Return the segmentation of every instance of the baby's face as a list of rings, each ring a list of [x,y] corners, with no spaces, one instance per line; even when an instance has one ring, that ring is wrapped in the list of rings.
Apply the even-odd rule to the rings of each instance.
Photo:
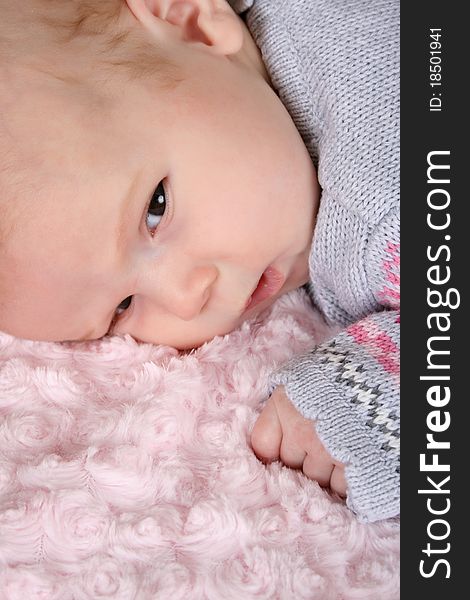
[[[187,50],[182,46],[179,58],[185,78],[174,90],[162,90],[159,84],[133,80],[120,90],[117,81],[113,102],[104,101],[97,90],[65,87],[58,82],[40,85],[32,96],[29,85],[18,86],[11,126],[25,164],[35,176],[31,197],[18,199],[25,206],[7,243],[6,256],[1,267],[10,282],[0,315],[0,329],[28,339],[57,341],[100,338],[108,332],[127,333],[140,340],[188,349],[234,329],[272,303],[280,295],[308,281],[308,259],[319,192],[315,171],[304,145],[286,109],[264,79],[235,61],[212,55],[203,48]],[[246,307],[264,272],[268,271],[260,283],[269,282],[269,298]]]

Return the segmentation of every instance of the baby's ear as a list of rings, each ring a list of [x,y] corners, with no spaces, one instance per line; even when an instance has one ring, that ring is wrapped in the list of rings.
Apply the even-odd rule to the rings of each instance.
[[[151,32],[158,33],[162,22],[168,23],[177,28],[178,35],[184,42],[202,42],[214,52],[218,54],[229,55],[237,53],[243,46],[243,29],[239,18],[231,8],[226,0],[126,0],[128,6],[137,20]]]

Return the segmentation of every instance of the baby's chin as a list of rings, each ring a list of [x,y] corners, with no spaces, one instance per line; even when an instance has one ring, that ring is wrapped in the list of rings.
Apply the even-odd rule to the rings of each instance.
[[[131,335],[135,340],[141,343],[151,343],[157,345],[168,346],[182,352],[188,352],[196,349],[211,341],[215,338],[224,336],[237,329],[244,319],[234,324],[207,329],[203,332],[191,334],[190,332],[183,332],[179,335],[175,334],[149,336],[144,338],[139,338]]]
[[[267,299],[251,309],[246,310],[236,317],[229,317],[223,322],[216,317],[213,323],[210,322],[210,317],[204,322],[198,324],[197,331],[191,331],[191,322],[187,322],[187,328],[183,327],[178,331],[157,332],[141,338],[130,334],[138,342],[172,347],[181,352],[188,352],[196,349],[211,341],[217,337],[222,337],[235,331],[246,321],[250,321],[254,319],[263,319],[267,317],[269,313],[267,311],[274,303],[278,298],[286,292],[282,291],[271,298]]]
[[[211,335],[208,335],[194,343],[190,343],[182,347],[178,347],[179,350],[186,351],[196,349],[218,337],[222,337],[230,334],[237,330],[247,321],[254,321],[259,322],[269,317],[269,310],[279,297],[284,293],[280,293],[268,299],[267,299],[256,306],[252,309],[248,309],[243,312],[234,323],[224,328],[220,328],[217,332]]]

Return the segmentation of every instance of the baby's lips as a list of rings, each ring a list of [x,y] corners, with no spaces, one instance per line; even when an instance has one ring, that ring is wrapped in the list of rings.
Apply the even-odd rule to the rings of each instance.
[[[269,266],[263,273],[256,288],[248,300],[245,310],[250,309],[267,299],[275,295],[282,287],[285,280],[285,276],[272,266]]]

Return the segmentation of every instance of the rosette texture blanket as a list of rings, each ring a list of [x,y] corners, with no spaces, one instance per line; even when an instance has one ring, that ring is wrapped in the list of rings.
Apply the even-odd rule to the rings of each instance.
[[[0,333],[0,600],[248,600],[253,599],[382,600],[399,598],[399,522],[391,520],[371,525],[359,524],[340,498],[334,497],[301,474],[277,463],[265,466],[255,457],[249,444],[250,432],[267,392],[267,376],[274,368],[328,336],[301,289],[282,298],[258,319],[189,353],[115,337],[87,343],[61,344],[21,341]]]

